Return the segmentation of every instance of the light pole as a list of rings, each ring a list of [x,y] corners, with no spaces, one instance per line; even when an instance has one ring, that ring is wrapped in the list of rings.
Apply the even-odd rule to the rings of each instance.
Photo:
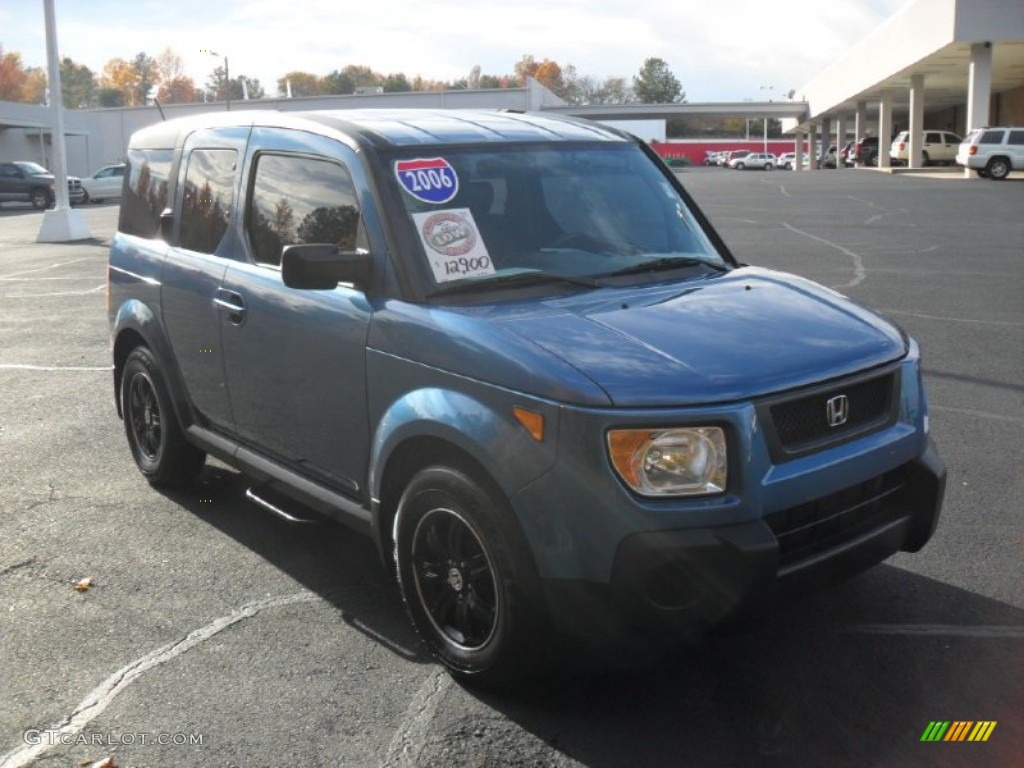
[[[763,119],[763,152],[767,154],[768,133],[767,122],[768,118],[766,114]],[[759,91],[773,91],[773,86],[769,85],[763,85],[759,86]],[[771,95],[770,92],[768,101],[772,102]]]
[[[205,51],[215,57],[224,59],[224,68],[226,88],[226,110],[230,111],[231,107],[230,106],[231,102],[230,95],[231,90],[229,68],[229,63],[227,55],[222,56],[216,52],[211,50]]]

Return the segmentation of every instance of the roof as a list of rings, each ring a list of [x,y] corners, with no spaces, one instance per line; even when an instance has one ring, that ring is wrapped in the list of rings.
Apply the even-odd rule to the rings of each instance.
[[[307,112],[245,111],[212,113],[175,119],[139,130],[132,138],[132,146],[139,148],[169,148],[175,146],[180,134],[203,128],[234,125],[255,125],[300,128],[315,123],[379,147],[395,147],[503,142],[570,141],[629,141],[629,137],[616,129],[569,117],[501,111],[408,109],[354,109]]]

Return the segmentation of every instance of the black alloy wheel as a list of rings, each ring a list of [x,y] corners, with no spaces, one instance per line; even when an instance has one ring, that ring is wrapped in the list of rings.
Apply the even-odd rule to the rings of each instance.
[[[120,382],[121,407],[126,436],[133,457],[139,469],[151,484],[171,487],[188,485],[201,471],[205,462],[205,453],[186,442],[173,410],[163,374],[153,353],[146,346],[135,347],[126,359]]]
[[[399,583],[409,617],[426,647],[456,678],[481,687],[506,687],[529,679],[538,667],[537,642],[545,635],[538,601],[539,583],[532,559],[507,500],[495,484],[478,472],[459,467],[439,465],[423,469],[411,479],[399,502],[395,524],[395,558]]]

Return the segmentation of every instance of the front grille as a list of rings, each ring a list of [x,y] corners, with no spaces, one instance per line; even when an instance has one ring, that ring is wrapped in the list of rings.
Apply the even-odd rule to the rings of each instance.
[[[862,534],[898,518],[903,514],[896,498],[905,481],[899,469],[801,505],[771,513],[764,518],[778,541],[780,570],[788,566],[833,548]]]
[[[786,460],[855,437],[891,424],[896,418],[898,371],[894,371],[845,384],[837,384],[810,393],[766,404],[774,460]],[[829,400],[844,395],[847,401],[847,417],[844,423],[830,427],[828,415]]]

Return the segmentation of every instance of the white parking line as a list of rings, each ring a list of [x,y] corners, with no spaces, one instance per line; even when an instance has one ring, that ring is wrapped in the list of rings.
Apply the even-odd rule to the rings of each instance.
[[[903,310],[887,309],[879,309],[879,311],[890,314],[910,316],[925,319],[946,322],[956,322],[973,324],[1016,327],[1020,327],[1024,326],[1024,322],[1014,321],[984,320],[931,315]]]
[[[46,267],[42,267],[4,275],[3,277],[8,278],[14,277],[26,274],[30,274],[51,269],[53,269],[84,261],[94,260],[101,257],[95,256],[90,257],[84,257],[65,262],[54,264]],[[108,257],[104,255],[102,257],[105,261]]]
[[[854,276],[852,280],[844,284],[830,287],[837,288],[850,288],[858,285],[866,278],[867,274],[863,262],[862,256],[844,247],[825,238],[810,233],[795,227],[785,222],[782,222],[784,227],[796,233],[840,251],[851,258],[854,264]]]
[[[951,625],[929,624],[870,624],[866,625],[853,625],[843,628],[843,632],[855,634],[900,635],[915,636],[939,636],[993,638],[1024,639],[1024,626],[1018,625]]]
[[[9,299],[34,298],[85,295],[97,293],[105,289],[106,282],[96,287],[85,291],[54,292],[35,294],[21,294],[7,295],[2,298]]]
[[[110,676],[85,696],[65,719],[53,727],[55,735],[37,744],[22,746],[0,756],[0,768],[22,768],[29,765],[54,744],[77,734],[94,719],[102,713],[124,689],[148,671],[173,659],[235,624],[256,615],[266,609],[303,602],[313,602],[322,599],[309,591],[255,601],[243,606],[230,614],[216,619],[206,625],[131,662]]]
[[[450,676],[442,669],[436,669],[431,672],[412,698],[401,723],[391,740],[381,764],[381,768],[412,768],[419,765],[419,758],[428,736],[432,722],[438,707],[452,683]]]
[[[6,364],[0,363],[0,370],[20,370],[43,371],[111,371],[113,366],[104,366],[100,367],[90,366],[47,366],[28,364]]]

